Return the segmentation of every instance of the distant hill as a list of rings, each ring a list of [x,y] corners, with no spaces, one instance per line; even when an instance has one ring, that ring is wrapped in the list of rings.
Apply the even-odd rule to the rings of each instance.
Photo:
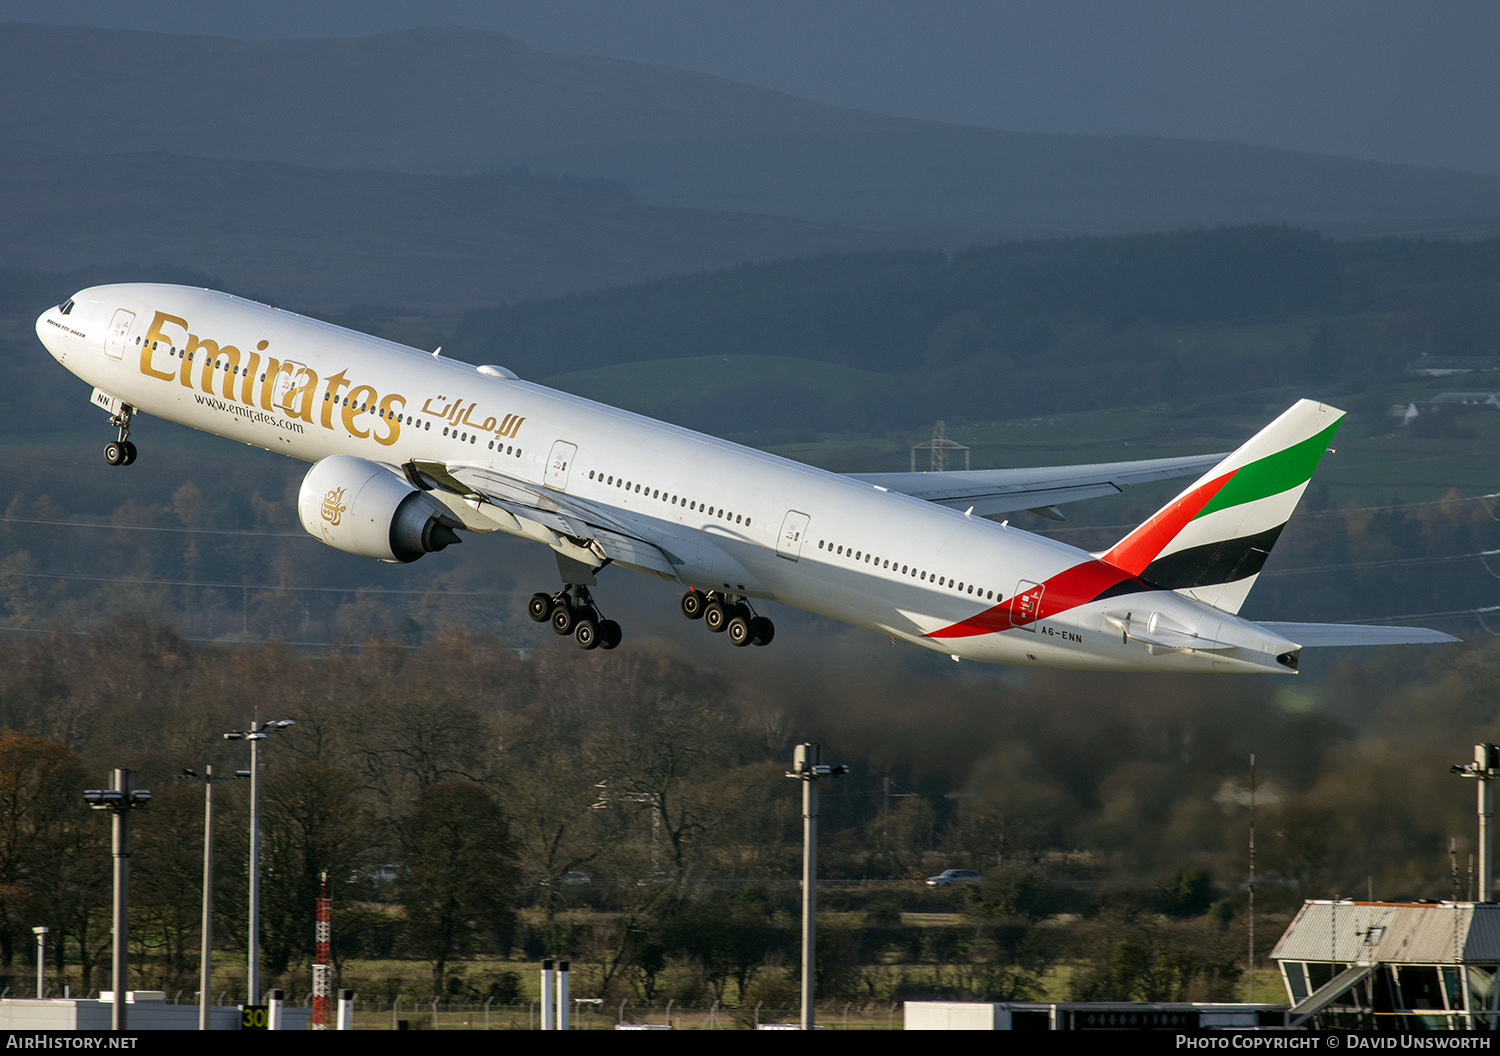
[[[1261,226],[1190,232],[1001,243],[948,255],[933,251],[875,252],[753,265],[469,313],[446,342],[449,352],[468,361],[504,363],[527,378],[552,379],[559,385],[697,428],[779,441],[830,432],[869,433],[936,419],[978,421],[1089,409],[1195,401],[1219,415],[1254,398],[1280,402],[1291,393],[1357,401],[1349,408],[1384,419],[1390,401],[1376,395],[1401,381],[1405,364],[1424,355],[1493,355],[1500,351],[1500,239],[1466,242],[1392,239],[1345,243],[1293,228]],[[699,387],[696,401],[673,383],[676,375]]]
[[[324,314],[357,306],[382,306],[426,313],[445,313],[735,264],[891,245],[892,236],[765,216],[641,205],[611,189],[509,176],[473,177],[318,169],[267,162],[227,161],[162,153],[20,161],[0,158],[0,267],[62,271],[98,264],[171,265],[219,275],[233,291]]]
[[[0,29],[0,141],[11,159],[150,152],[349,169],[464,175],[517,166],[624,181],[642,203],[771,214],[836,225],[922,233],[952,242],[1021,234],[1124,232],[1254,222],[1295,223],[1343,233],[1491,233],[1500,229],[1500,176],[1387,165],[1235,144],[1142,138],[1035,135],[895,118],[828,106],[702,74],[619,60],[546,54],[501,35],[474,30],[422,29],[355,39],[252,42],[95,29],[10,24]]]

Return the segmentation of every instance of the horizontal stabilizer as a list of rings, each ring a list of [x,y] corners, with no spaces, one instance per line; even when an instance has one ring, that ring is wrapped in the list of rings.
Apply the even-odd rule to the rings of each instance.
[[[1448,643],[1462,640],[1441,632],[1425,628],[1378,626],[1373,625],[1262,622],[1258,625],[1281,637],[1305,647],[1367,646]]]

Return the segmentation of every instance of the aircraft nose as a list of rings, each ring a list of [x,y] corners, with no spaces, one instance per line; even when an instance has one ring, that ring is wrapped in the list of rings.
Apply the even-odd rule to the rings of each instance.
[[[54,328],[48,325],[49,318],[54,317],[57,311],[55,307],[43,312],[36,320],[35,328],[39,341],[51,352],[52,350],[48,340],[49,336],[48,331]]]
[[[41,343],[54,358],[61,362],[66,350],[62,338],[66,331],[60,324],[62,318],[60,308],[55,306],[45,311],[38,316],[35,327],[37,335]]]

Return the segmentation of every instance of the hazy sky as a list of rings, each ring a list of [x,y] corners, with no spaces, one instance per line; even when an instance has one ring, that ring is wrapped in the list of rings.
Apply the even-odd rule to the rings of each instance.
[[[250,38],[361,35],[420,25],[462,25],[502,31],[548,52],[603,55],[688,68],[850,107],[1026,131],[1145,134],[1247,142],[1406,163],[1500,172],[1500,8],[1494,0],[1435,0],[1423,3],[1382,0],[987,0],[543,0],[267,0],[230,4],[183,0],[0,0],[0,21],[68,23]]]

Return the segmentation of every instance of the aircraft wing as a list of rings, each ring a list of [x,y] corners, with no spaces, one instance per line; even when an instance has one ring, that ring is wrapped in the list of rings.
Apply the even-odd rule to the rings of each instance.
[[[847,476],[889,491],[898,492],[962,510],[972,507],[975,515],[989,517],[1027,509],[1058,521],[1064,518],[1055,508],[1058,504],[1119,493],[1131,485],[1169,478],[1201,475],[1223,460],[1225,454],[1208,455],[1072,466],[923,473],[860,473]]]
[[[466,499],[472,511],[499,529],[539,539],[564,556],[596,569],[607,560],[672,579],[677,575],[672,556],[655,544],[639,537],[633,526],[611,512],[573,496],[532,485],[485,467],[470,464],[411,461],[402,467],[409,479],[419,476],[425,485]]]
[[[1411,644],[1434,644],[1462,641],[1457,638],[1438,631],[1422,628],[1348,624],[1289,623],[1258,621],[1258,625],[1306,648],[1344,646],[1369,646]]]

